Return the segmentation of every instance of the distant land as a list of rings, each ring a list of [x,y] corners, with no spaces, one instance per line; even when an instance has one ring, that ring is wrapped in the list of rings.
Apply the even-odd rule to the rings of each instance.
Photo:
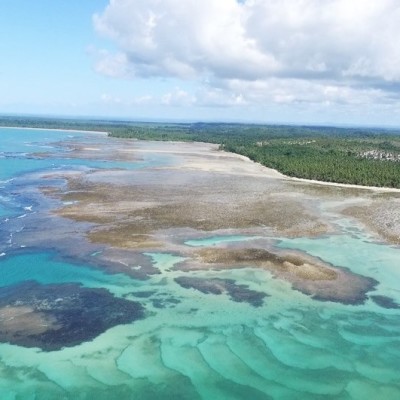
[[[187,141],[205,142],[218,144],[220,149],[242,155],[265,166],[275,169],[288,176],[319,181],[368,186],[400,188],[400,130],[382,128],[275,125],[236,123],[196,122],[198,123],[142,122],[101,119],[84,119],[0,116],[0,126],[79,130],[88,131],[105,131],[111,137],[138,139],[142,140]]]

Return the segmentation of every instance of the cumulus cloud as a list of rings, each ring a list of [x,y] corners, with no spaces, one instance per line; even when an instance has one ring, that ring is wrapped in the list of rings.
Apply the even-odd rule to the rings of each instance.
[[[246,32],[247,13],[242,6],[234,0],[186,0],[182,2],[174,0],[113,0],[101,15],[94,15],[95,28],[101,34],[114,40],[118,47],[127,56],[126,61],[139,76],[172,76],[182,78],[193,78],[207,73],[221,77],[236,77],[240,75],[247,79],[255,78],[260,74],[277,69],[278,66],[274,57],[259,50],[253,38],[249,37]]]
[[[99,52],[96,68],[101,73],[115,77],[162,77],[203,82],[194,100],[190,95],[165,97],[166,104],[173,99],[185,103],[246,104],[259,101],[279,103],[328,101],[342,103],[371,102],[389,100],[398,101],[395,85],[400,83],[400,47],[397,42],[400,35],[400,3],[396,0],[205,0],[112,0],[103,12],[93,17],[96,32],[116,43],[116,53]]]
[[[174,90],[170,92],[163,95],[161,99],[161,104],[169,106],[189,106],[194,105],[196,101],[196,97],[187,92],[186,91],[179,88],[175,88]]]

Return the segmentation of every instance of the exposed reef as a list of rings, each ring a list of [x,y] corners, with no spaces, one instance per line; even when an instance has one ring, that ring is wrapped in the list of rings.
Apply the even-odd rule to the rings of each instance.
[[[209,268],[218,269],[227,269],[235,267],[258,267],[268,270],[276,277],[290,282],[293,288],[320,301],[331,301],[346,304],[362,304],[367,298],[367,293],[373,289],[377,283],[374,279],[362,276],[343,268],[338,268],[324,263],[318,259],[295,252],[290,252],[277,254],[263,249],[253,248],[236,249],[224,248],[206,248],[197,251],[197,262],[187,261],[179,269],[188,270]]]
[[[57,153],[58,159],[68,158],[92,160],[110,161],[113,162],[117,161],[122,162],[143,161],[142,157],[138,157],[127,144],[126,140],[115,139],[111,140],[104,135],[103,137],[96,135],[96,137],[87,136],[84,143],[78,142],[75,140],[65,140],[58,142],[52,144],[62,150]],[[43,158],[49,158],[54,155],[50,152],[38,152],[33,154],[34,157]],[[131,145],[132,141],[129,142]]]
[[[67,177],[68,183],[66,190],[61,190],[58,195],[61,200],[68,204],[57,210],[57,215],[79,221],[99,224],[98,228],[88,232],[88,237],[92,242],[106,244],[121,248],[137,249],[148,248],[159,248],[163,246],[153,235],[161,230],[187,228],[203,231],[230,229],[267,228],[273,232],[290,236],[317,235],[329,232],[331,228],[320,217],[318,213],[302,200],[271,192],[271,186],[278,186],[275,191],[282,190],[278,181],[266,181],[259,177],[248,177],[240,181],[234,175],[214,174],[203,171],[152,170],[130,171],[98,171],[85,178]],[[58,196],[55,191],[52,196]]]
[[[396,245],[400,245],[400,199],[398,194],[387,193],[374,196],[374,201],[365,202],[359,205],[350,206],[343,210],[343,214],[357,219],[360,221],[381,239]]]
[[[31,281],[13,286],[0,288],[0,342],[6,342],[27,347],[38,347],[46,351],[51,351],[80,344],[91,340],[111,327],[121,324],[127,324],[144,317],[144,308],[138,303],[115,297],[105,289],[88,289],[76,284],[44,285]]]
[[[348,304],[362,304],[367,298],[367,292],[374,288],[376,280],[356,274],[344,268],[338,268],[298,252],[275,252],[252,247],[263,247],[259,242],[248,244],[246,249],[194,249],[184,245],[184,231],[199,233],[228,231],[235,234],[294,237],[317,236],[338,231],[333,218],[327,218],[324,209],[327,204],[341,204],[341,210],[366,198],[371,202],[375,196],[372,192],[350,188],[330,188],[286,179],[235,155],[222,152],[207,144],[149,143],[131,142],[122,150],[114,143],[112,152],[104,144],[87,144],[69,142],[67,147],[73,155],[108,160],[115,150],[118,160],[132,159],[143,160],[150,153],[167,155],[175,161],[165,164],[153,165],[137,170],[108,170],[82,171],[72,174],[59,172],[46,175],[47,179],[63,178],[66,184],[54,187],[50,184],[42,186],[42,195],[53,200],[52,214],[46,215],[41,225],[46,227],[40,235],[18,234],[23,243],[44,246],[37,238],[43,236],[51,246],[93,265],[114,273],[121,272],[138,279],[146,279],[152,275],[161,273],[144,255],[155,251],[170,252],[188,259],[175,268],[183,271],[193,269],[224,269],[252,266],[270,271],[275,277],[289,282],[293,288],[322,301],[332,301]],[[55,220],[60,224],[69,221],[71,230],[79,231],[81,246],[71,246],[73,239],[57,236]],[[105,249],[97,257],[87,257],[98,248]],[[81,249],[71,254],[71,247]]]

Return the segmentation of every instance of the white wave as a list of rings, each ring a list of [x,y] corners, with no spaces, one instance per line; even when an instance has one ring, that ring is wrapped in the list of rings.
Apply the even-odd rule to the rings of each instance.
[[[0,257],[2,257],[6,255],[6,253],[2,252],[1,254],[0,252]]]
[[[64,200],[63,205],[72,205],[78,203],[78,201],[65,201]]]
[[[2,180],[1,179],[0,184],[6,184],[11,182],[16,178],[11,178],[6,180]]]
[[[17,219],[21,219],[26,217],[27,215],[28,214],[24,214],[19,216],[18,215]]]
[[[54,146],[48,145],[41,145],[29,143],[25,143],[26,146],[29,147],[45,148],[54,148]]]
[[[32,206],[28,206],[24,207],[24,210],[27,211],[32,211],[32,207],[34,206],[30,205]]]

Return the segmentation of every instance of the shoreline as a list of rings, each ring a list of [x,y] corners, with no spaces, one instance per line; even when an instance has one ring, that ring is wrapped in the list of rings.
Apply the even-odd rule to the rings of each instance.
[[[353,184],[348,184],[336,182],[322,181],[315,180],[303,178],[299,178],[286,175],[277,170],[263,165],[250,159],[249,157],[236,153],[223,151],[228,154],[232,154],[243,160],[249,161],[266,169],[269,173],[272,171],[281,176],[276,176],[277,179],[283,179],[289,181],[300,182],[320,185],[345,188],[361,189],[368,190],[376,192],[387,192],[400,193],[400,188],[381,187],[375,186],[365,186]]]
[[[365,186],[353,184],[348,184],[335,182],[321,181],[307,179],[303,178],[299,178],[287,176],[284,176],[289,179],[297,182],[301,182],[328,186],[348,188],[359,189],[363,189],[372,191],[377,192],[387,192],[400,193],[400,188],[381,187],[375,186]]]
[[[251,163],[259,168],[261,176],[276,179],[281,179],[286,181],[299,182],[327,186],[343,188],[368,190],[373,192],[394,193],[400,193],[400,188],[396,188],[372,186],[365,186],[354,184],[349,184],[337,182],[321,181],[303,178],[299,178],[285,175],[278,170],[268,167],[251,159],[244,155],[224,150],[220,150],[216,147],[220,145],[214,143],[193,141],[192,142],[176,141],[162,141],[154,140],[132,139],[138,142],[142,142],[181,144],[185,144],[196,143],[210,146],[210,151],[217,151],[223,154]],[[165,150],[161,151],[156,151],[156,152],[180,154],[180,153],[185,154],[185,151],[178,151]],[[140,149],[139,152],[153,152],[156,150],[144,150]],[[119,139],[115,137],[111,137],[114,139]]]
[[[356,189],[360,189],[369,190],[374,192],[395,193],[400,193],[400,188],[396,188],[372,186],[366,186],[354,184],[349,184],[337,182],[321,181],[303,178],[299,178],[286,175],[283,174],[279,171],[252,160],[248,157],[237,153],[221,150],[221,152],[235,156],[243,160],[248,161],[259,166],[268,171],[268,176],[273,178],[286,180],[290,181],[307,183],[334,187]],[[66,132],[83,133],[103,135],[107,136],[111,132],[102,131],[84,130],[72,129],[50,128],[16,127],[18,126],[0,126],[0,129],[15,129],[32,130],[53,131]],[[214,146],[220,146],[214,143],[191,141],[193,142],[171,141],[166,141],[166,142],[179,144],[188,143],[199,143]],[[148,142],[160,142],[156,140],[133,139],[137,141]],[[111,137],[114,139],[119,139],[116,137]]]
[[[38,128],[28,127],[8,126],[0,126],[0,129],[4,128],[5,129],[12,129],[31,130],[52,131],[65,132],[84,133],[95,134],[104,135],[108,135],[109,133],[110,132],[101,131],[85,130],[71,129],[51,128]]]

